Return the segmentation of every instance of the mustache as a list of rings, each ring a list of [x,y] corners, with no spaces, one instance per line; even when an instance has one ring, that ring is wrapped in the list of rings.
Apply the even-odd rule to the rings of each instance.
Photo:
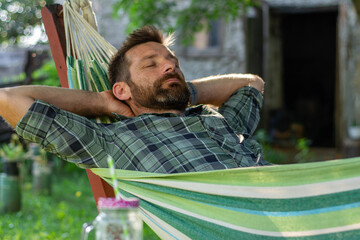
[[[176,72],[169,72],[171,73],[167,73],[157,81],[159,82],[157,83],[161,84],[165,81],[172,78],[176,78],[180,80],[184,80],[182,76]]]

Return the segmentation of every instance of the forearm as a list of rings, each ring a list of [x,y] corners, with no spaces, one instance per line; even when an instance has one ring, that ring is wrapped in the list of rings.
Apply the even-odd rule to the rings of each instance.
[[[44,86],[23,86],[19,87],[5,88],[0,90],[0,115],[4,117],[14,128],[18,121],[22,118],[33,103],[35,99],[43,100],[60,108],[83,116],[98,116],[107,114],[105,106],[99,93],[77,90]]]
[[[237,90],[245,86],[250,86],[255,88],[261,92],[263,92],[264,84],[263,80],[259,77],[255,75],[249,74],[229,74],[225,75],[214,76],[208,77],[191,81],[197,89],[198,93],[198,100],[197,104],[211,104],[216,106],[220,106],[223,103]]]

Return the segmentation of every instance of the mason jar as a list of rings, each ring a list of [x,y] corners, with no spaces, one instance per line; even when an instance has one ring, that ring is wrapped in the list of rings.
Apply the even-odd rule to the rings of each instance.
[[[95,240],[142,240],[143,224],[138,214],[139,200],[135,198],[120,199],[112,198],[100,198],[98,202],[99,214],[92,223],[85,223],[83,226],[81,239],[84,240],[88,239],[89,233],[93,230],[95,230]]]

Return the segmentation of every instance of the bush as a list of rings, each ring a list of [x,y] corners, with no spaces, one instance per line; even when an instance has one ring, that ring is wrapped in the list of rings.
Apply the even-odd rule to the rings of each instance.
[[[255,134],[255,139],[259,142],[262,147],[263,151],[263,158],[267,161],[276,164],[285,164],[287,159],[287,155],[276,150],[272,147],[271,140],[270,136],[267,133],[265,129],[259,129]]]
[[[66,163],[62,172],[58,171],[54,176],[53,192],[52,196],[33,195],[32,190],[31,181],[23,183],[23,203],[22,210],[17,213],[0,215],[0,240],[14,240],[19,239],[35,240],[44,239],[48,240],[73,239],[80,239],[82,224],[94,220],[98,213],[86,173],[85,171],[70,163]],[[159,239],[152,231],[149,227],[144,224],[144,239]]]
[[[33,80],[32,83],[34,85],[39,85],[56,86],[60,87],[60,82],[58,76],[57,70],[53,59],[51,59],[43,64],[40,68],[34,71],[31,76]]]

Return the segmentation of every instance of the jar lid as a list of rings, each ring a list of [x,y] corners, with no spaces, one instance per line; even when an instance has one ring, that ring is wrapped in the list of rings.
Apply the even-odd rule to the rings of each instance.
[[[133,208],[137,208],[139,205],[139,199],[135,198],[118,199],[114,198],[99,198],[98,203],[98,207],[101,209],[105,209],[103,208],[110,209],[116,209]]]

